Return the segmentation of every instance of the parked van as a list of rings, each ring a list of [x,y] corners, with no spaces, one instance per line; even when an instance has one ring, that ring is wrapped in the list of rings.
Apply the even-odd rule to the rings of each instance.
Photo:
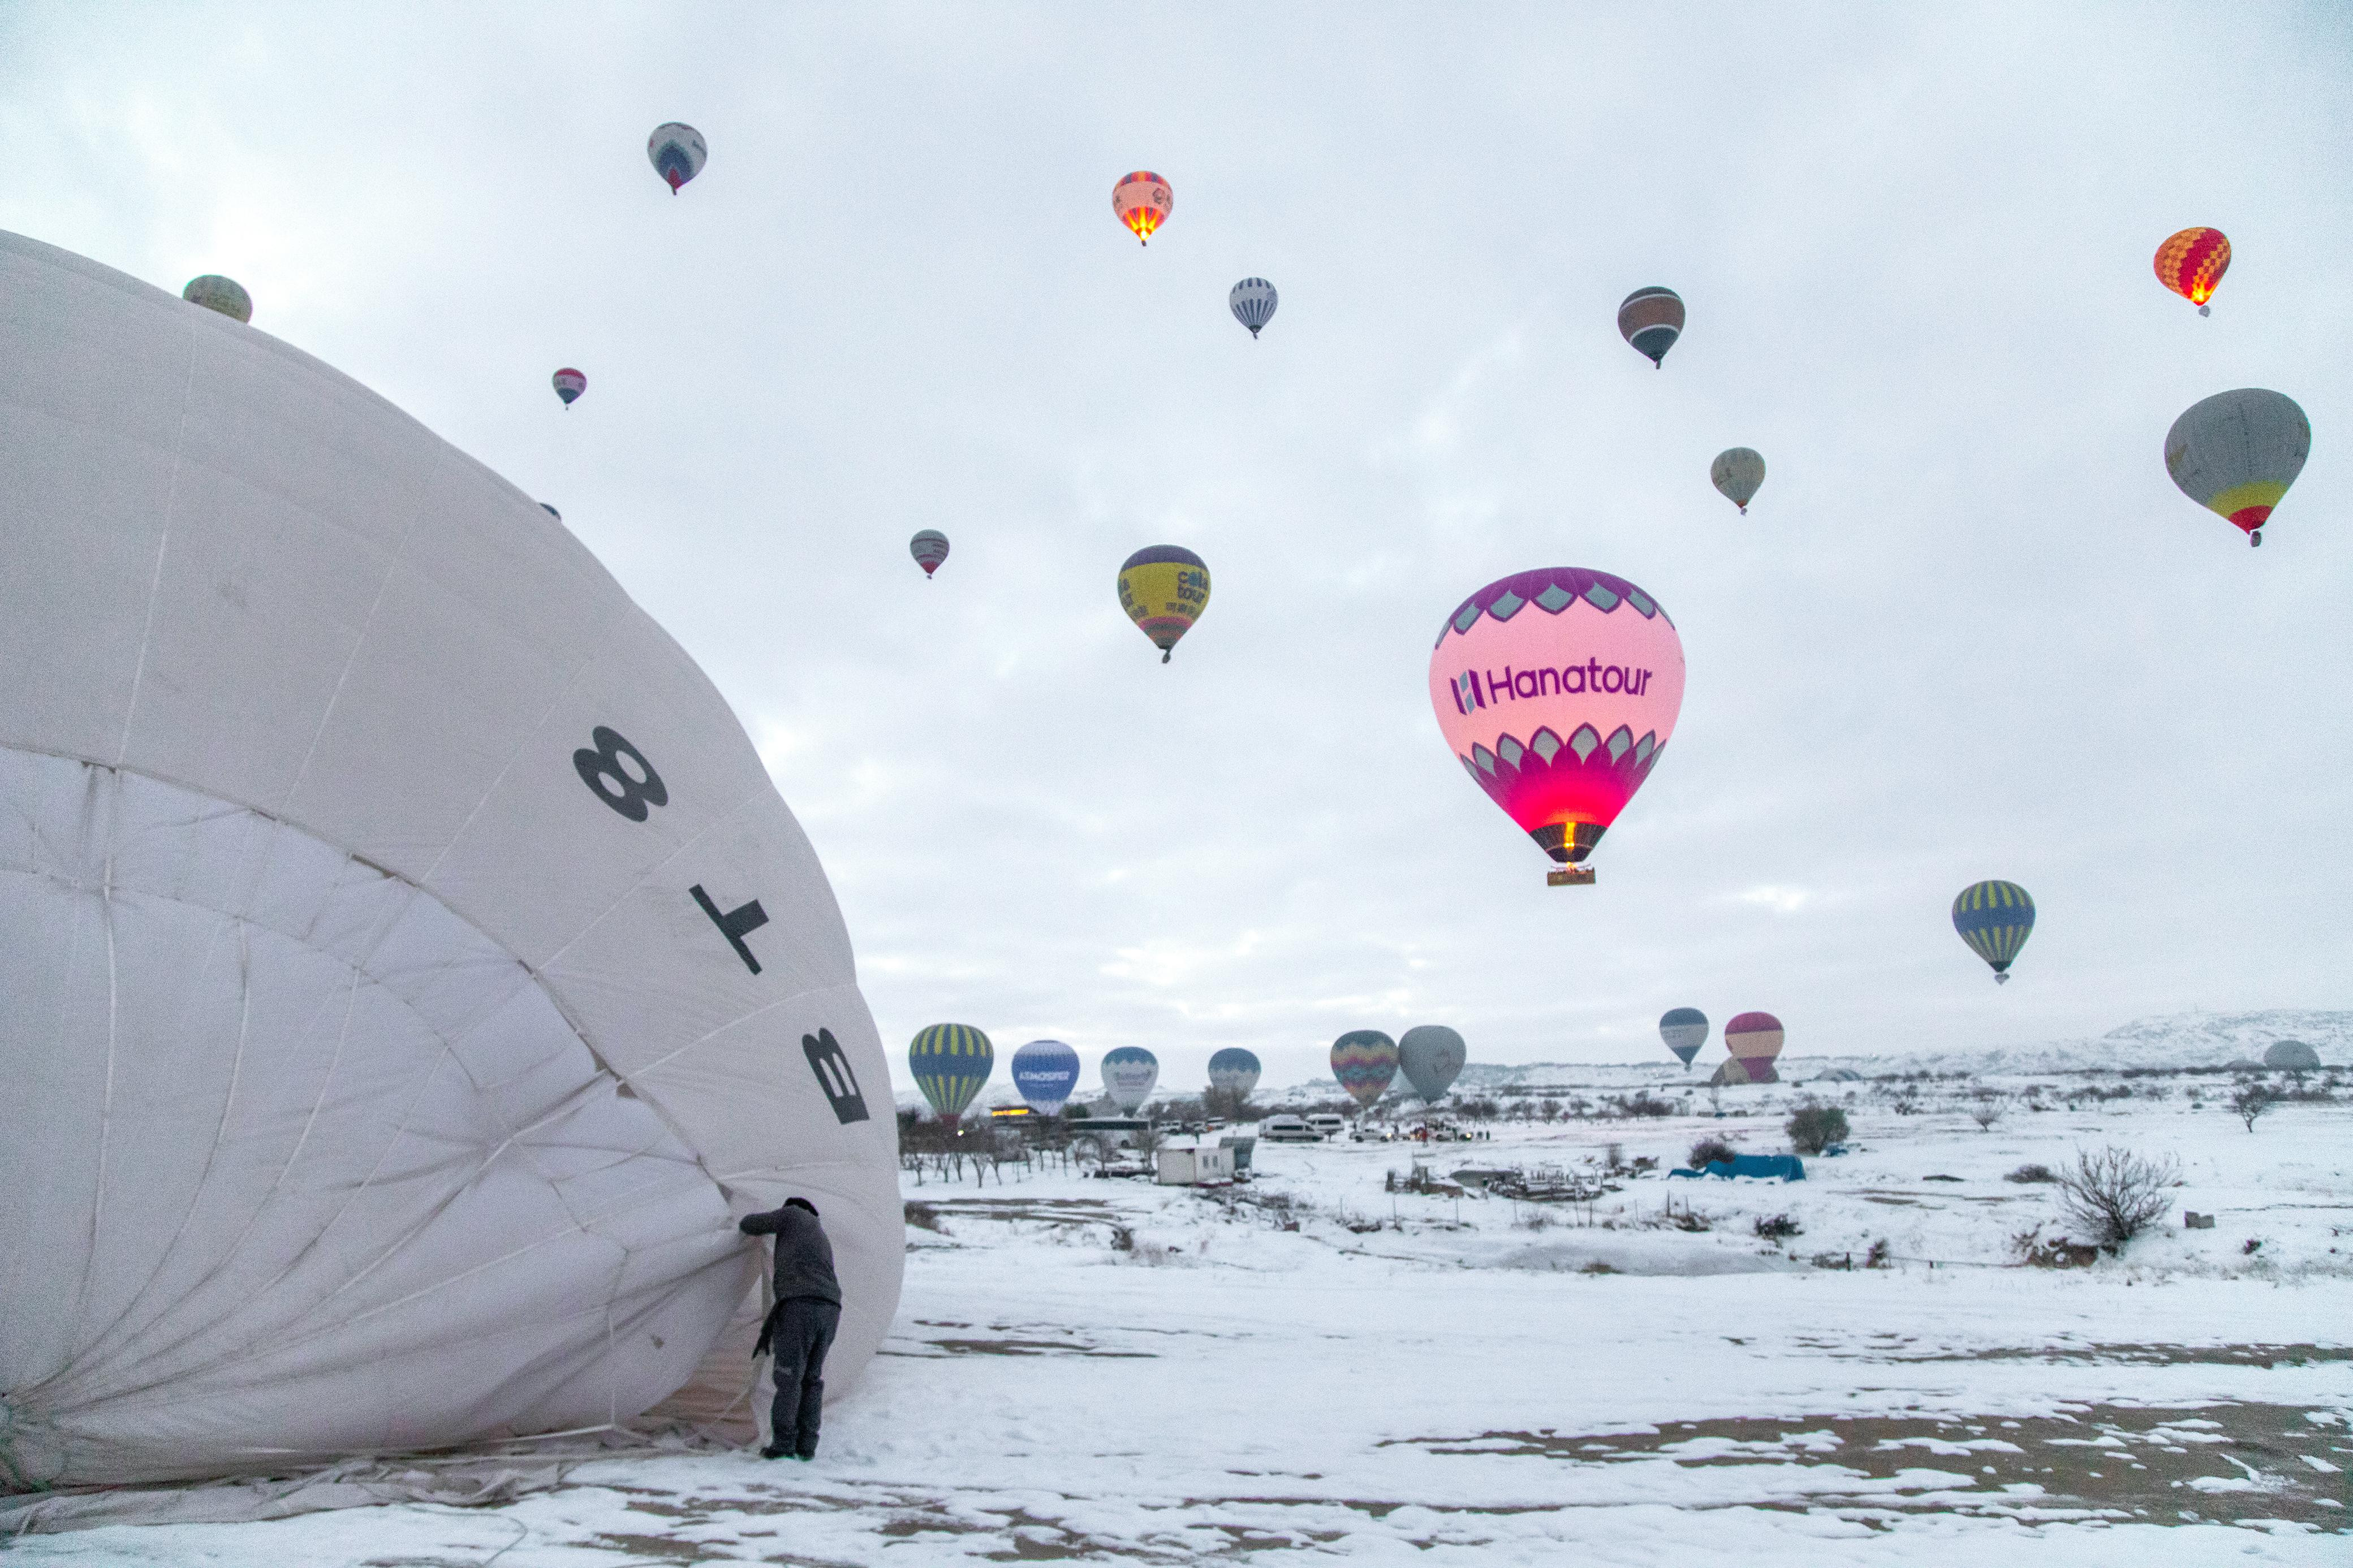
[[[1324,1135],[1309,1126],[1306,1121],[1295,1114],[1278,1114],[1264,1118],[1258,1125],[1257,1138],[1261,1141],[1275,1143],[1320,1142]]]
[[[1345,1118],[1335,1113],[1325,1112],[1312,1114],[1305,1119],[1306,1125],[1320,1137],[1328,1140],[1345,1131],[1346,1121]]]

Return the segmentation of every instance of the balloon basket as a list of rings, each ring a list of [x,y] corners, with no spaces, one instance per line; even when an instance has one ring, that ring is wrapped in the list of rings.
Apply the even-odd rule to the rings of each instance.
[[[1595,884],[1596,875],[1593,868],[1583,866],[1567,866],[1549,871],[1546,876],[1547,887],[1588,886]]]
[[[2010,978],[2010,974],[2005,972],[1997,972],[1994,978],[1998,985],[2008,984]]]

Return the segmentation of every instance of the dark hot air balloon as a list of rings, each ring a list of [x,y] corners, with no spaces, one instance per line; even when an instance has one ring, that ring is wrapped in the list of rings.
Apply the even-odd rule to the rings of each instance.
[[[218,275],[203,275],[191,279],[184,288],[182,299],[229,317],[240,322],[249,322],[252,311],[252,302],[247,291],[233,279]]]
[[[1245,1100],[1260,1080],[1261,1070],[1261,1059],[1251,1051],[1240,1047],[1225,1047],[1213,1054],[1208,1064],[1208,1074],[1210,1086],[1213,1089],[1230,1095],[1238,1101]]]
[[[1620,331],[1627,342],[1662,368],[1664,355],[1678,339],[1686,321],[1683,302],[1674,291],[1661,286],[1634,290],[1621,304],[1618,316]]]
[[[1955,929],[1968,945],[1992,968],[1997,984],[2007,984],[2010,965],[2033,929],[2036,909],[2027,890],[2013,882],[1986,879],[1964,889],[1955,899],[1950,914]]]
[[[567,409],[585,391],[587,378],[576,369],[566,367],[556,371],[552,377],[552,383],[557,395]]]
[[[1275,312],[1278,302],[1278,293],[1273,285],[1264,279],[1252,277],[1239,281],[1229,292],[1229,308],[1237,319],[1249,329],[1255,340]]]

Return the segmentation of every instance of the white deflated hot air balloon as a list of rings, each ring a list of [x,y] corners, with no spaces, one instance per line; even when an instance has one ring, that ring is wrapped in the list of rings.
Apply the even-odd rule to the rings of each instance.
[[[0,1486],[138,1482],[626,1422],[650,1408],[713,1410],[744,1389],[761,1256],[733,1217],[804,1194],[823,1212],[845,1288],[834,1386],[848,1388],[894,1315],[903,1248],[889,1078],[826,874],[723,698],[687,656],[544,508],[361,386],[289,346],[63,251],[0,234]]]

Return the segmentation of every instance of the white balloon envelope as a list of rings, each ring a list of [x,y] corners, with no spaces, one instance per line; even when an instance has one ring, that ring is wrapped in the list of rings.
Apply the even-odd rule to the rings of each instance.
[[[265,335],[50,247],[0,234],[0,1485],[121,1482],[281,1467],[343,1453],[610,1426],[698,1391],[707,1410],[746,1390],[759,1257],[732,1216],[805,1194],[824,1212],[847,1297],[830,1382],[846,1388],[885,1333],[899,1295],[903,1244],[887,1072],[828,879],[724,700],[549,511],[354,383]]]

